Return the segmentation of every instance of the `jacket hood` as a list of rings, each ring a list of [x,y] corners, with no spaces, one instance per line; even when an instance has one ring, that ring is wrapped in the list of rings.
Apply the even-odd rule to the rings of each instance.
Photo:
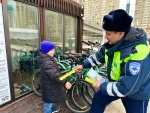
[[[50,55],[43,53],[40,49],[38,52],[37,58],[39,65],[42,64],[42,63],[50,60],[54,60],[54,57],[48,56]]]
[[[131,55],[130,54],[131,51],[136,45],[141,44],[147,45],[147,39],[146,34],[144,30],[139,28],[131,28],[129,32],[127,34],[123,39],[123,43],[120,48],[121,54],[121,59],[123,59]]]
[[[126,45],[131,43],[134,44],[145,44],[147,39],[146,36],[146,34],[144,30],[139,28],[134,28],[132,27],[128,33],[126,35],[123,40],[125,40],[123,42],[125,43],[122,45]]]

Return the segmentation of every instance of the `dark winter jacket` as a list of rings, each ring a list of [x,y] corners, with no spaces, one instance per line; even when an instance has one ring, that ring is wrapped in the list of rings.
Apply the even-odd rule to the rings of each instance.
[[[47,54],[45,54],[39,50],[38,57],[38,61],[40,68],[41,71],[40,72],[41,85],[42,93],[42,98],[44,102],[51,103],[56,103],[63,102],[65,101],[67,97],[66,96],[65,84],[66,82],[65,80],[61,81],[60,82],[59,78],[61,75],[59,68],[54,58],[55,57],[52,57]]]
[[[148,100],[150,97],[150,53],[147,54],[144,59],[140,60],[130,60],[130,58],[128,62],[123,62],[121,65],[121,69],[118,71],[121,71],[120,75],[120,79],[117,81],[112,80],[110,76],[110,73],[112,69],[112,62],[114,55],[114,53],[120,51],[120,60],[122,60],[128,57],[133,54],[138,56],[142,54],[144,50],[142,51],[137,51],[135,48],[136,46],[140,44],[145,45],[147,46],[147,49],[149,49],[147,45],[146,41],[147,39],[146,34],[144,31],[144,30],[137,28],[138,29],[132,28],[130,30],[124,38],[119,42],[113,46],[113,47],[108,44],[110,43],[105,43],[101,49],[92,56],[84,61],[83,63],[83,67],[85,68],[93,66],[99,63],[105,63],[105,54],[110,57],[108,57],[107,74],[110,82],[106,82],[101,84],[100,87],[101,92],[106,95],[112,96],[123,97],[127,97],[136,100]],[[138,70],[133,71],[133,67]],[[132,64],[140,64],[138,65],[130,65]],[[105,50],[108,50],[106,53]],[[137,72],[138,73],[133,73],[133,72]]]

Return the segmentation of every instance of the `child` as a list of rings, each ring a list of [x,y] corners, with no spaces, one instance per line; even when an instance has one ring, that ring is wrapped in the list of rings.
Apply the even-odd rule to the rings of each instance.
[[[42,95],[42,99],[44,102],[44,113],[54,113],[59,111],[60,109],[59,107],[54,105],[54,103],[56,103],[65,102],[67,98],[66,92],[65,90],[65,86],[68,89],[72,88],[71,87],[71,83],[67,82],[66,80],[60,81],[59,78],[61,75],[59,68],[53,56],[54,56],[55,48],[56,46],[51,42],[46,40],[41,42],[41,50],[39,50],[38,57],[38,61],[40,68],[41,85]]]

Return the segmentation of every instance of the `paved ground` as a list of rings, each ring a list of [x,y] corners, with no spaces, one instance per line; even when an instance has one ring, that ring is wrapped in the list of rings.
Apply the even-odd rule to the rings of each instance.
[[[0,113],[43,113],[43,103],[40,97],[37,96],[33,93],[28,95],[27,96],[20,99],[14,102],[10,103],[7,105],[1,107],[0,109]],[[119,101],[121,100],[118,100],[114,102],[109,105],[106,109],[104,113],[125,113],[125,110],[121,102]],[[70,113],[64,104],[65,103],[61,103],[57,105],[60,106],[61,109],[59,113]],[[149,108],[150,110],[150,106],[149,104]],[[150,113],[150,111],[147,112]]]

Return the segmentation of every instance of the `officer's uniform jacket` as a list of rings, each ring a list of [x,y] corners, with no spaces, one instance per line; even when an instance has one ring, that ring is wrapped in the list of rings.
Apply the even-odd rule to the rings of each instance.
[[[107,68],[107,74],[109,81],[110,82],[105,82],[100,85],[100,90],[103,94],[111,96],[120,97],[126,97],[137,100],[148,100],[150,97],[150,54],[149,49],[147,45],[147,38],[145,33],[144,30],[137,28],[138,29],[132,28],[129,31],[122,40],[113,46],[108,44],[108,42],[104,44],[102,48],[89,58],[83,61],[83,64],[82,64],[84,68],[88,68],[92,66],[94,66],[101,63],[105,63]]]

